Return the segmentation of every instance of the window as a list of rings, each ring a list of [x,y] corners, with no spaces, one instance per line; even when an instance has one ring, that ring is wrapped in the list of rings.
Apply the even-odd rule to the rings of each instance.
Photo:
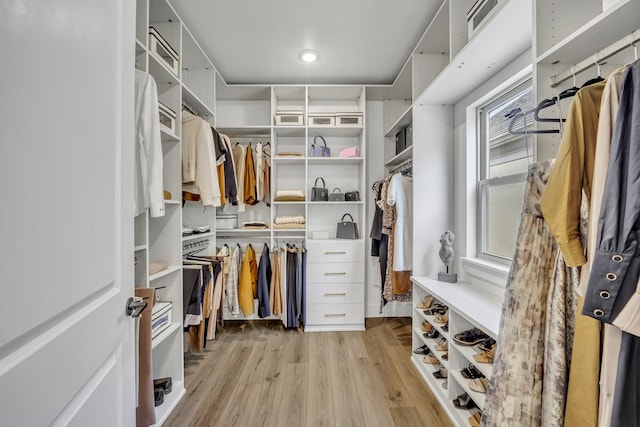
[[[533,90],[531,79],[509,90],[478,109],[479,149],[478,207],[477,226],[478,256],[502,262],[510,261],[513,255],[522,206],[522,202],[528,164],[533,161],[533,139],[527,135],[514,135],[509,133],[510,113],[517,109],[524,112],[533,108]],[[520,119],[514,126],[514,130],[523,130],[524,120]],[[532,118],[528,115],[527,124],[531,124]]]

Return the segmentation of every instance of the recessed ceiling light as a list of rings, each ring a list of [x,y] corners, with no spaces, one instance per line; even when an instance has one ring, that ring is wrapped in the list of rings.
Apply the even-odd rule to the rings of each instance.
[[[301,52],[300,57],[304,62],[309,62],[307,63],[315,62],[318,58],[318,53],[312,50],[306,50]]]

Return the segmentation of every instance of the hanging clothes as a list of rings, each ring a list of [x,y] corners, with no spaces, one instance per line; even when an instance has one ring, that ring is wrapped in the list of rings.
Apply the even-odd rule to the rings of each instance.
[[[273,272],[270,287],[270,293],[269,297],[270,303],[270,308],[272,315],[281,316],[283,309],[283,297],[281,283],[281,265],[280,258],[281,256],[278,248],[274,248],[271,254],[271,264],[273,268]]]
[[[263,147],[261,142],[258,142],[255,147],[255,155],[254,162],[255,172],[256,204],[263,199],[264,187],[264,170],[263,172],[264,162]]]
[[[241,311],[238,294],[239,289],[239,267],[241,256],[240,246],[236,245],[231,255],[228,269],[229,269],[225,286],[227,306],[232,316],[240,316]]]
[[[256,185],[255,166],[253,156],[253,150],[250,145],[246,150],[245,165],[244,190],[244,200],[246,205],[252,205],[257,204],[258,200],[256,194]]]
[[[262,200],[269,208],[271,205],[271,168],[268,160],[265,155],[263,162],[263,195]]]
[[[393,291],[397,294],[405,294],[409,292],[411,288],[411,284],[410,279],[412,267],[412,238],[413,228],[412,221],[413,211],[412,188],[412,182],[411,177],[398,173],[391,178],[388,189],[386,203],[395,208],[395,221],[393,227],[393,260],[392,265],[394,277],[393,284]]]
[[[245,166],[246,154],[245,147],[240,144],[236,144],[233,148],[233,155],[234,163],[236,167],[236,184],[237,188],[238,208],[238,212],[245,212],[244,180],[245,182]]]
[[[240,273],[240,278],[238,288],[238,296],[242,313],[246,318],[255,312],[254,299],[257,295],[257,276],[258,272],[254,248],[249,243],[245,252]]]
[[[134,185],[134,216],[139,215],[148,208],[151,217],[160,217],[164,215],[163,171],[163,158],[161,137],[159,123],[159,113],[157,89],[156,83],[151,75],[136,69],[135,76],[135,125],[136,133]]]
[[[270,286],[272,274],[272,270],[270,258],[270,251],[268,246],[265,242],[260,259],[258,269],[257,289],[258,309],[258,316],[261,318],[267,317],[271,315],[270,300]]]
[[[225,154],[224,165],[225,187],[225,194],[227,199],[232,205],[237,206],[238,204],[238,194],[236,174],[235,170],[236,170],[231,144],[229,139],[227,136],[217,132],[222,144]]]
[[[546,187],[552,161],[529,166],[520,224],[516,241],[516,248],[507,281],[491,378],[482,413],[482,425],[487,427],[512,426],[541,426],[543,360],[544,346],[539,344],[544,341],[544,327],[548,293],[554,272],[554,264],[558,247],[540,211],[540,197]]]
[[[199,195],[204,206],[221,206],[221,197],[216,166],[216,161],[213,138],[209,124],[200,118],[187,112],[183,112],[182,125],[182,175],[183,191]]]
[[[605,82],[600,82],[583,88],[575,96],[568,113],[561,144],[558,150],[557,159],[549,177],[549,181],[541,200],[541,210],[567,264],[572,267],[583,265],[586,261],[581,229],[586,221],[586,215],[581,215],[581,205],[586,204],[587,210],[592,197],[594,166],[600,108]],[[600,363],[600,326],[598,322],[583,316],[579,315],[567,320],[575,323],[572,355],[565,409],[564,423],[567,427],[580,426],[598,426],[599,381]],[[576,309],[580,312],[584,301],[579,295]]]

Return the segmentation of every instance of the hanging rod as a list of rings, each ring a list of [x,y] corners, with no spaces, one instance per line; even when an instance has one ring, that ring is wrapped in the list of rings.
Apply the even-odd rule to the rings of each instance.
[[[396,173],[396,172],[404,170],[410,167],[412,167],[412,159],[408,159],[397,165],[389,169],[389,173],[392,174]]]
[[[568,70],[556,75],[550,77],[550,87],[556,87],[561,83],[586,70],[601,63],[608,58],[627,48],[632,47],[637,50],[635,43],[640,40],[640,29],[633,32],[629,35],[617,41],[586,59],[575,65]]]
[[[268,134],[251,134],[235,135],[226,133],[223,131],[218,131],[221,133],[225,135],[230,138],[240,139],[243,138],[253,138],[270,139],[272,135]]]

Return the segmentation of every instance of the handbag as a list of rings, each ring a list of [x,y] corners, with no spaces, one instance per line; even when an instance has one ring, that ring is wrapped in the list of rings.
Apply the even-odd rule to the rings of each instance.
[[[336,238],[341,239],[359,239],[359,234],[357,226],[352,217],[349,213],[345,213],[340,221],[337,226]],[[345,221],[345,217],[347,217],[348,215],[351,220],[349,221]]]
[[[349,191],[351,192],[346,192],[344,196],[345,196],[345,201],[360,201],[359,192],[360,191]]]
[[[330,157],[330,149],[327,145],[325,140],[322,136],[318,135],[314,137],[314,141],[311,147],[311,157]],[[319,137],[324,145],[316,144],[316,141]]]
[[[312,187],[311,200],[314,201],[328,201],[328,189],[324,187],[326,186],[324,179],[321,177],[317,177],[314,184],[314,187]],[[322,187],[318,187],[318,180],[322,180]]]
[[[330,193],[329,194],[329,201],[345,201],[345,193],[341,192],[340,188],[334,188],[332,192]]]

